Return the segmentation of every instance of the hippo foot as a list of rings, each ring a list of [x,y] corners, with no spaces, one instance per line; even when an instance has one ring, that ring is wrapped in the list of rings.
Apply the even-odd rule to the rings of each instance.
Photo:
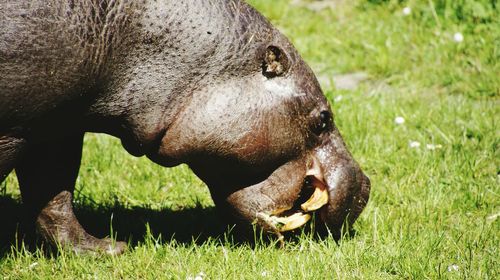
[[[71,250],[78,254],[86,254],[91,253],[89,254],[95,253],[99,254],[102,253],[113,256],[120,255],[126,251],[127,247],[127,243],[120,241],[115,241],[109,238],[99,239],[87,234],[85,241],[79,240],[75,241],[78,243],[72,243],[67,245]]]
[[[99,239],[87,233],[77,220],[72,208],[72,194],[68,191],[63,191],[54,197],[42,210],[38,216],[36,223],[38,231],[44,239],[54,246],[71,250],[78,254],[85,253],[102,253],[110,255],[121,255],[126,249],[128,245],[124,242],[117,242],[109,238]]]

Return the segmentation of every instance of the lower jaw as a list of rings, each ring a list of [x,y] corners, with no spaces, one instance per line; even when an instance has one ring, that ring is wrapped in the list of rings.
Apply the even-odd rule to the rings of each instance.
[[[277,211],[273,214],[263,213],[258,213],[257,216],[261,223],[277,232],[285,232],[294,230],[304,226],[312,217],[314,213],[319,212],[319,216],[321,220],[325,220],[326,211],[325,207],[329,200],[328,189],[327,185],[323,181],[314,177],[310,180],[313,187],[314,187],[313,192],[309,199],[296,208],[291,207],[291,210]]]

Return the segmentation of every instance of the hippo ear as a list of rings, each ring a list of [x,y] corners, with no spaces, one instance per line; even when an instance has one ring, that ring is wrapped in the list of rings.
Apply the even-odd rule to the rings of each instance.
[[[286,54],[283,50],[278,47],[274,46],[269,46],[266,50],[265,55],[262,62],[262,74],[269,79],[285,75],[289,69],[289,62],[288,58]]]

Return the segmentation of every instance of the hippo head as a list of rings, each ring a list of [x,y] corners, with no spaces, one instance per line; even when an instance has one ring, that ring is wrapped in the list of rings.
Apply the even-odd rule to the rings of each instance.
[[[228,1],[235,4],[224,9],[225,15],[200,24],[200,28],[189,28],[194,33],[177,40],[169,40],[171,46],[178,44],[177,52],[186,51],[190,56],[179,58],[171,57],[167,65],[175,65],[180,75],[169,79],[178,81],[170,89],[184,96],[181,108],[162,127],[158,144],[146,154],[152,160],[166,167],[186,163],[208,186],[218,210],[237,222],[249,225],[256,223],[265,230],[277,233],[295,229],[306,223],[313,213],[317,213],[318,219],[333,232],[338,233],[344,222],[353,223],[368,202],[370,183],[350,154],[334,122],[334,115],[312,71],[301,58],[290,42],[263,17],[251,7],[243,3]],[[197,9],[214,9],[210,6]]]

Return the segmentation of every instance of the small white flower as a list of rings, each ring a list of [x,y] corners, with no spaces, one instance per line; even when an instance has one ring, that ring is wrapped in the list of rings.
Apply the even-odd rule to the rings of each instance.
[[[451,264],[453,265],[448,266],[447,271],[448,269],[448,272],[458,271],[459,270],[459,266],[455,264]]]
[[[432,150],[441,149],[442,147],[442,145],[438,144],[437,145],[433,144],[427,144],[426,147],[428,150]]]
[[[262,277],[267,277],[268,276],[268,272],[267,271],[263,271],[261,274]]]
[[[31,269],[37,266],[38,266],[38,262],[35,262],[29,265],[29,269]]]
[[[409,7],[404,7],[402,11],[404,13],[402,14],[406,16],[411,14],[411,8]]]
[[[409,144],[410,148],[419,148],[421,145],[421,143],[416,141],[410,141]]]
[[[191,277],[191,276],[186,279],[188,280],[203,280],[205,276],[206,276],[204,272],[201,272],[196,275],[197,276]]]
[[[488,222],[492,222],[495,221],[499,216],[500,218],[500,213],[496,213],[496,214],[491,215],[486,218],[486,219]]]
[[[399,125],[403,124],[405,121],[406,120],[402,117],[399,116],[395,118],[395,123]]]
[[[453,38],[455,42],[459,43],[463,41],[464,40],[464,36],[459,32],[458,32],[454,34]]]
[[[195,278],[197,280],[203,280],[201,279],[205,278],[206,274],[204,272],[200,272]]]
[[[335,97],[334,101],[336,102],[340,102],[343,98],[343,96],[341,95],[339,95]]]

